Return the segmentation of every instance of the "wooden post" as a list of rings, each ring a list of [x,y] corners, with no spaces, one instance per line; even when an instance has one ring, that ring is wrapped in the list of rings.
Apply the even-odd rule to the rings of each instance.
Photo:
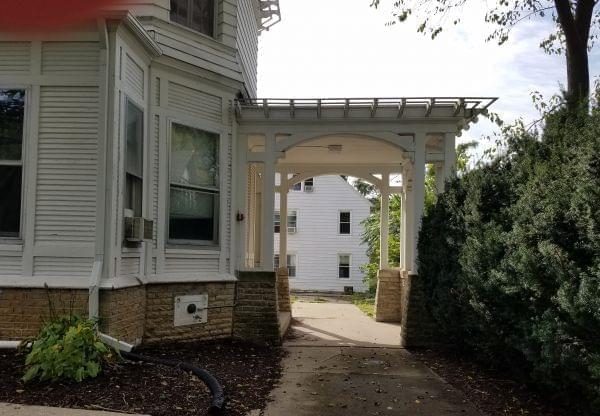
[[[444,143],[444,180],[449,179],[456,171],[456,133],[446,133]]]
[[[287,177],[287,172],[281,172],[280,189],[280,221],[279,256],[279,268],[287,268],[287,243],[288,229],[287,231],[288,223],[287,219],[288,213],[288,197],[289,183]]]
[[[275,194],[275,158],[275,138],[274,134],[267,134],[265,137],[265,156],[262,183],[263,187],[262,192],[262,201],[261,206],[262,210],[260,266],[263,271],[273,271],[274,245],[274,235],[273,230]]]
[[[389,198],[390,200],[389,191],[389,174],[382,174],[382,185],[380,190],[381,194],[380,221],[380,270],[384,270],[389,268]]]

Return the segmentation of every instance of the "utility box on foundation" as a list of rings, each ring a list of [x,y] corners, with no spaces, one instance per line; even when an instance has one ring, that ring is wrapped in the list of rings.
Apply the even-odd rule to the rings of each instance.
[[[174,326],[181,326],[207,323],[208,294],[201,294],[199,295],[180,296],[175,297],[174,314]]]

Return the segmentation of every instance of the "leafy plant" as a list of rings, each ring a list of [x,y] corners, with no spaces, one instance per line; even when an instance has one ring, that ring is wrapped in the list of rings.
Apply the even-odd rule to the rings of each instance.
[[[100,339],[97,333],[97,323],[93,320],[83,318],[77,315],[55,317],[44,326],[34,341],[30,351],[26,358],[28,369],[22,379],[27,382],[36,379],[40,381],[56,381],[65,379],[80,382],[86,378],[95,377],[100,373],[103,362],[115,357],[113,353]]]

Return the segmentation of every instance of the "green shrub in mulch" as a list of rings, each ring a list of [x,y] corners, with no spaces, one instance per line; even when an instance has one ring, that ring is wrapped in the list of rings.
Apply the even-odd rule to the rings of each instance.
[[[101,371],[103,362],[115,359],[115,353],[101,341],[98,335],[96,321],[88,319],[75,315],[56,317],[43,326],[39,334],[33,341],[31,349],[26,358],[27,371],[23,377],[25,382],[34,380],[45,381],[71,380],[79,382],[87,378],[96,377]]]
[[[600,108],[595,108],[590,112],[574,115],[561,110],[547,117],[542,133],[534,134],[521,127],[506,131],[507,150],[495,159],[449,182],[446,191],[426,213],[419,238],[419,274],[426,280],[430,310],[437,324],[440,337],[477,354],[486,361],[501,366],[576,405],[583,405],[590,414],[600,414]]]

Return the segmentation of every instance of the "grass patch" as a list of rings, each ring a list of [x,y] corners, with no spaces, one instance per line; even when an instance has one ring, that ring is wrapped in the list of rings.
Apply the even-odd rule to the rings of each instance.
[[[291,303],[295,303],[299,301],[299,300],[298,296],[292,295],[290,299]]]
[[[368,294],[360,294],[358,293],[353,295],[352,301],[363,313],[372,318],[374,317],[375,302],[375,298]]]
[[[323,298],[318,297],[309,301],[309,303],[328,303],[328,300]]]

